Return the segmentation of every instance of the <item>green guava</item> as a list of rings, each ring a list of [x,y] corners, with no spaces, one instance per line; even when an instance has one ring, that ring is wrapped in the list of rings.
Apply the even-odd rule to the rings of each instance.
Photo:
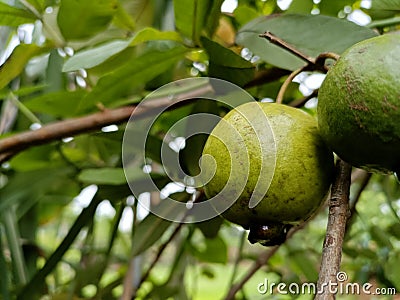
[[[264,245],[268,246],[282,243],[285,240],[287,229],[306,220],[318,209],[325,198],[331,183],[333,172],[333,154],[325,144],[319,133],[316,120],[304,111],[284,105],[272,103],[249,102],[241,105],[231,111],[218,123],[209,136],[205,145],[201,162],[201,175],[205,180],[204,190],[208,198],[218,197],[217,204],[234,203],[222,213],[223,217],[250,230],[249,239],[251,243],[259,242]],[[251,199],[257,200],[253,204]]]
[[[318,121],[321,134],[327,143],[338,156],[352,165],[370,171],[376,171],[386,173],[400,171],[400,34],[387,34],[359,42],[346,50],[337,62],[329,71],[319,90]]]

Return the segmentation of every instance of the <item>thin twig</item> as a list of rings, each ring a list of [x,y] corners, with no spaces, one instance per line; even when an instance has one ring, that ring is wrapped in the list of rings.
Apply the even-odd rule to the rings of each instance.
[[[21,151],[34,146],[41,145],[65,138],[97,130],[105,126],[113,124],[119,124],[127,121],[133,112],[136,118],[145,117],[161,108],[174,105],[187,99],[199,97],[212,88],[209,84],[196,89],[177,95],[172,99],[168,96],[153,99],[140,106],[127,106],[114,109],[108,109],[85,116],[65,120],[45,125],[38,130],[22,132],[6,138],[0,139],[0,163],[5,161]]]
[[[295,77],[305,70],[305,67],[302,67],[292,72],[286,79],[280,88],[276,99],[276,103],[282,104],[285,93],[289,85]]]
[[[241,280],[235,284],[231,286],[230,290],[228,291],[227,296],[223,299],[227,300],[231,300],[235,299],[236,293],[241,290],[248,280],[251,279],[254,274],[262,267],[266,265],[269,260],[278,250],[282,244],[271,247],[271,248],[267,251],[260,254],[256,260]],[[309,219],[301,225],[294,227],[288,232],[286,240],[290,239],[296,232],[304,228],[307,223],[311,220]]]
[[[347,220],[349,216],[349,195],[351,180],[351,165],[339,159],[336,164],[336,168],[335,179],[332,186],[331,195],[329,202],[329,212],[326,236],[323,245],[322,257],[317,288],[318,292],[314,299],[319,300],[328,300],[335,299],[335,296],[329,287],[333,284],[337,284],[337,277],[340,267],[342,252],[342,248],[345,232]]]
[[[263,37],[265,38],[273,44],[274,44],[284,49],[285,49],[294,55],[298,57],[309,64],[310,65],[315,65],[315,59],[303,53],[285,41],[281,39],[270,32],[268,31],[258,36]]]

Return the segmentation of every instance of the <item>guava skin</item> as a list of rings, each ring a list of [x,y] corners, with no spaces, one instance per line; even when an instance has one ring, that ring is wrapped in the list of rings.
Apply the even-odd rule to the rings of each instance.
[[[400,34],[386,34],[357,43],[344,52],[338,61],[328,72],[326,77],[319,90],[318,117],[318,121],[321,134],[331,148],[340,158],[354,166],[371,171],[386,173],[400,171]]]
[[[215,173],[211,180],[204,185],[206,197],[211,198],[220,193],[227,183],[229,176],[233,177],[233,184],[228,186],[227,199],[231,190],[234,195],[237,187],[241,185],[239,180],[243,179],[244,173],[248,170],[248,179],[234,204],[222,213],[223,217],[232,222],[251,230],[249,237],[253,242],[259,241],[263,244],[271,245],[282,243],[285,239],[288,225],[296,225],[306,220],[318,209],[325,198],[330,186],[333,175],[333,154],[325,144],[319,133],[316,120],[304,111],[280,104],[270,103],[251,102],[239,106],[227,114],[224,118],[239,134],[234,134],[220,123],[214,128],[207,141],[203,150],[203,155],[209,155],[213,156],[217,165]],[[249,208],[249,200],[259,179],[260,171],[263,157],[273,163],[271,154],[274,150],[276,154],[276,162],[275,169],[271,175],[272,180],[268,190],[262,197],[260,202],[253,208]],[[253,128],[257,122],[261,122],[260,118],[267,118],[271,130],[266,130],[257,136]],[[232,161],[244,162],[249,159],[250,169],[240,168],[231,172]],[[201,169],[207,177],[211,168],[207,160],[201,160]],[[254,116],[248,120],[242,115],[243,111],[254,112]],[[225,138],[231,142],[230,149],[221,141]],[[273,228],[269,237],[260,227],[266,229]],[[238,146],[243,141],[247,148],[243,149]],[[276,141],[274,146],[270,141]]]

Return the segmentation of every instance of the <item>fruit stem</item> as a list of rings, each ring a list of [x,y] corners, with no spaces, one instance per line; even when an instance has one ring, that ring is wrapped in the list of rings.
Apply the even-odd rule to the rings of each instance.
[[[276,36],[272,33],[268,31],[264,33],[259,35],[261,37],[266,38],[269,42],[287,50],[288,51],[301,59],[311,65],[315,65],[315,59],[303,53],[294,47],[283,40]]]
[[[285,93],[289,85],[295,77],[305,70],[306,67],[302,67],[292,72],[286,79],[280,88],[276,99],[276,103],[282,104]]]

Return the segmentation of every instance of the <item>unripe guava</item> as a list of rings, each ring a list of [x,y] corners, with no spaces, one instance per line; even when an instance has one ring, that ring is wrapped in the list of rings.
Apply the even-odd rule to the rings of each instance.
[[[234,201],[233,205],[221,214],[224,218],[249,230],[249,242],[258,242],[267,246],[281,243],[285,240],[287,229],[308,219],[318,208],[324,200],[331,183],[333,171],[333,154],[328,148],[319,134],[316,120],[304,111],[280,104],[270,103],[251,102],[239,106],[231,111],[218,123],[209,136],[204,148],[201,162],[202,176],[208,180],[204,187],[205,193],[209,199],[222,194],[218,201]],[[251,201],[252,195],[258,200],[255,206]],[[214,158],[214,165],[210,159],[205,159],[208,154]],[[260,183],[265,189],[256,187]]]
[[[359,42],[345,51],[337,62],[329,71],[319,90],[318,121],[321,134],[333,151],[341,158],[354,166],[368,170],[389,173],[400,170],[400,34],[387,34]]]

